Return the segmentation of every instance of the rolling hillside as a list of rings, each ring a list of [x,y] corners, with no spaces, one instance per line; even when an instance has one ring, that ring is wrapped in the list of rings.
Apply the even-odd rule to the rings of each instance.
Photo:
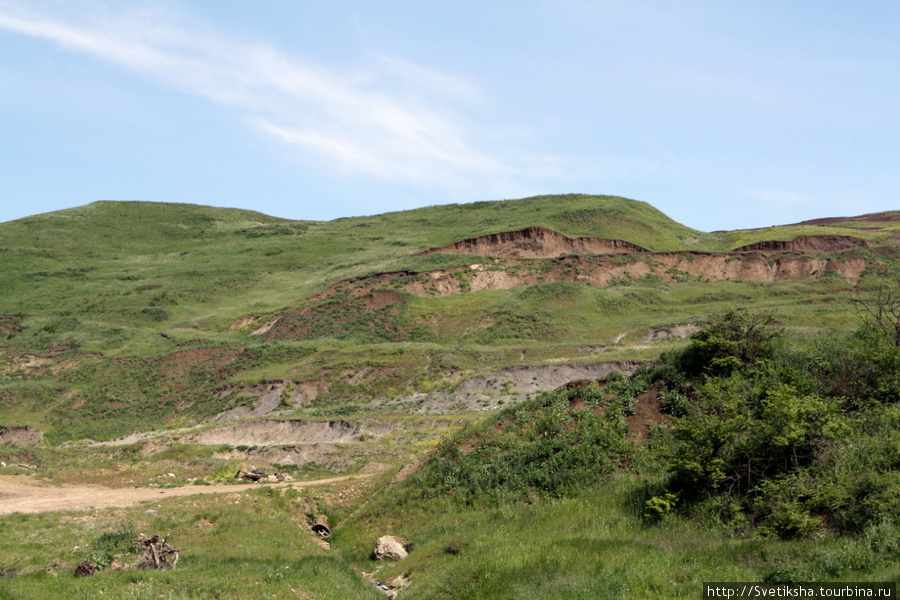
[[[785,325],[800,331],[853,324],[842,300],[864,273],[895,260],[895,213],[738,232],[701,233],[679,225],[647,204],[619,198],[571,195],[434,207],[330,222],[290,221],[247,211],[172,204],[104,202],[0,224],[0,324],[5,334],[0,350],[5,426],[34,426],[57,442],[85,437],[101,440],[167,425],[186,426],[258,401],[254,386],[279,381],[285,398],[276,408],[317,414],[383,404],[415,412],[492,408],[557,384],[552,366],[577,362],[583,371],[598,362],[650,359],[691,331],[706,315],[738,304],[776,311]],[[513,366],[527,367],[535,385],[492,374]],[[462,396],[453,392],[465,381],[494,381],[494,385],[469,384],[478,390]]]
[[[890,307],[898,264],[900,213],[824,219],[766,229],[705,233],[683,227],[645,203],[614,197],[567,195],[444,206],[325,222],[285,220],[248,211],[173,204],[104,202],[0,224],[0,477],[70,486],[80,495],[100,488],[152,488],[160,502],[101,510],[1,516],[6,554],[0,558],[0,599],[37,597],[242,598],[256,591],[275,598],[376,598],[399,592],[399,598],[632,598],[697,597],[702,581],[897,581],[897,460],[897,349],[873,324],[873,309]],[[177,572],[117,571],[114,560],[132,560],[134,531],[165,531],[187,549]],[[243,491],[234,474],[256,468],[314,485],[195,497],[191,486],[217,484]],[[386,531],[402,536],[410,557],[389,565],[372,558],[372,543]],[[88,558],[102,569],[92,578],[74,578],[74,565]],[[329,542],[316,538],[311,525],[330,521]],[[173,486],[186,498],[165,498]]]

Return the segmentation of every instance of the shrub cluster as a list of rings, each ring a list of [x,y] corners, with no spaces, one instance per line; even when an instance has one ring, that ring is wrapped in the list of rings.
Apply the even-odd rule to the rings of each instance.
[[[569,496],[595,485],[620,465],[629,452],[628,429],[624,420],[634,396],[617,395],[614,401],[603,400],[610,392],[594,383],[585,388],[562,389],[506,410],[488,423],[466,433],[463,438],[455,438],[444,441],[423,468],[410,478],[410,484],[423,495],[448,496],[467,505],[489,504],[533,498]]]
[[[900,512],[900,389],[897,378],[900,349],[868,326],[850,335],[832,335],[812,340],[787,340],[771,315],[732,311],[716,316],[681,349],[666,353],[652,369],[571,389],[564,388],[503,411],[492,420],[444,441],[421,469],[408,480],[407,497],[444,498],[470,506],[574,495],[598,484],[617,469],[631,469],[656,481],[644,495],[643,516],[652,523],[676,512],[714,518],[741,532],[791,538],[811,536],[824,532],[861,533],[887,522]],[[658,429],[642,445],[630,440],[627,416],[633,413],[635,397],[652,386],[658,388],[670,426]]]
[[[827,529],[856,533],[900,511],[900,390],[896,370],[900,363],[900,349],[868,326],[851,335],[803,342],[788,342],[774,326],[774,318],[735,310],[715,317],[704,330],[695,334],[687,348],[664,355],[654,374],[664,386],[689,399],[679,404],[664,457],[669,476],[669,492],[683,498],[687,509],[710,511],[722,520],[741,527],[752,526],[784,538],[807,536]]]

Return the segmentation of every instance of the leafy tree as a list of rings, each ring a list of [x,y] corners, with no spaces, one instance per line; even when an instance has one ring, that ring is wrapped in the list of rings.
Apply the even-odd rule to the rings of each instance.
[[[771,354],[771,341],[780,335],[780,331],[774,328],[775,318],[769,313],[751,313],[744,310],[731,310],[722,314],[714,316],[706,327],[691,337],[691,343],[677,359],[677,367],[689,377],[708,376],[726,376],[740,369],[757,363]]]

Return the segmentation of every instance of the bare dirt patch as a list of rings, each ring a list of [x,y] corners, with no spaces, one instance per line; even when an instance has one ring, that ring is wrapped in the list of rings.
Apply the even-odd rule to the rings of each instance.
[[[217,414],[210,420],[219,421],[242,418],[262,416],[272,413],[282,404],[282,396],[287,386],[286,382],[279,381],[246,388],[230,388],[220,391],[218,397],[223,400],[232,394],[255,399],[248,405],[243,405]]]
[[[228,363],[238,357],[239,353],[233,350],[229,350],[213,348],[203,348],[176,352],[164,358],[161,364],[161,369],[166,376],[175,379],[182,379],[187,375],[196,370],[206,370],[218,372],[222,371]]]
[[[0,475],[0,514],[25,513],[29,514],[56,511],[69,511],[131,506],[141,502],[176,497],[204,494],[240,492],[258,488],[258,484],[230,485],[187,486],[162,490],[154,488],[110,488],[92,485],[69,485],[55,486],[43,484],[29,476],[18,476]],[[272,487],[303,487],[330,484],[348,480],[369,477],[370,473],[308,481],[271,484]]]
[[[214,458],[245,461],[275,465],[302,465],[313,463],[326,468],[332,467],[337,468],[346,467],[346,460],[339,458],[341,447],[333,444],[313,444],[305,445],[268,446],[245,451],[237,450],[215,453]]]
[[[637,397],[633,414],[625,418],[629,427],[631,440],[638,442],[646,441],[648,427],[667,423],[669,419],[661,410],[663,400],[659,393],[659,384],[657,383]]]
[[[426,413],[453,412],[463,410],[493,410],[502,406],[523,401],[534,394],[555,389],[574,380],[598,380],[614,372],[630,375],[644,363],[636,361],[609,361],[611,362],[574,363],[555,365],[516,365],[464,380],[453,390],[443,390],[400,397],[384,403],[384,406],[395,406],[409,412]]]
[[[702,326],[692,323],[682,324],[672,325],[667,327],[655,328],[649,333],[645,339],[646,342],[650,342],[673,338],[687,338],[700,330]]]
[[[361,433],[356,424],[344,420],[322,421],[296,420],[279,420],[264,419],[231,424],[182,438],[184,442],[210,445],[257,446],[272,446],[306,444],[357,442],[361,440]]]
[[[488,290],[505,290],[519,286],[560,281],[570,281],[600,287],[651,277],[662,282],[776,281],[817,278],[832,272],[849,279],[857,279],[869,265],[869,261],[854,251],[870,244],[866,241],[848,236],[806,236],[791,242],[766,242],[725,253],[691,251],[654,253],[638,251],[585,255],[571,254],[546,257],[497,256],[493,262],[417,273],[405,272],[386,273],[339,282],[314,298],[318,301],[341,293],[365,303],[360,309],[376,313],[381,310],[399,310],[394,308],[374,309],[370,308],[388,301],[387,297],[376,301],[373,290],[386,285],[418,296],[441,296]],[[270,337],[302,337],[304,329],[295,323],[315,316],[318,321],[330,319],[342,327],[339,316],[306,306],[284,314],[286,320],[295,325],[283,323],[268,333]],[[836,257],[824,253],[841,253]]]
[[[0,445],[9,444],[20,447],[27,447],[40,445],[45,437],[43,432],[31,426],[17,427],[8,427],[0,426]]]
[[[0,315],[0,335],[3,335],[6,339],[10,339],[16,335],[24,331],[25,327],[21,324],[24,319],[24,315]]]
[[[375,290],[366,297],[366,310],[377,310],[389,305],[397,303],[401,303],[405,300],[398,292],[390,290]]]

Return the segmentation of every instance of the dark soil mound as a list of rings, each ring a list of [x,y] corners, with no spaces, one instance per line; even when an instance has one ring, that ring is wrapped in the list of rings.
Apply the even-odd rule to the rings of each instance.
[[[900,212],[895,211],[869,214],[852,217],[839,217],[814,219],[800,222],[799,225],[830,225],[853,222],[879,223],[900,221]]]

